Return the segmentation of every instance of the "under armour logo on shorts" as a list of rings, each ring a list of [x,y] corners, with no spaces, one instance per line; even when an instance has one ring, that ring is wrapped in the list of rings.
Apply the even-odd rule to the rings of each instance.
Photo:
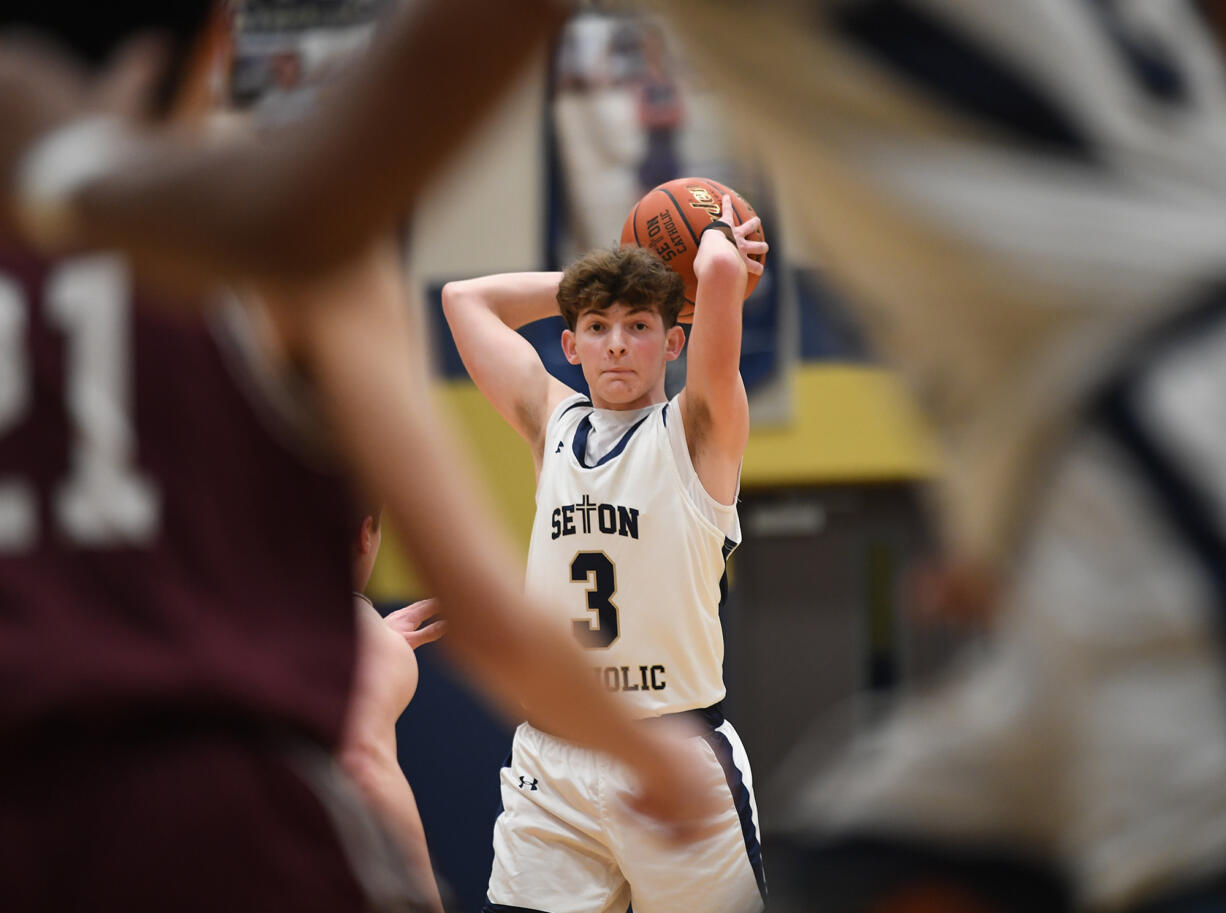
[[[538,791],[538,779],[534,778],[528,782],[524,776],[519,776],[519,788],[523,789],[526,785],[530,791]]]

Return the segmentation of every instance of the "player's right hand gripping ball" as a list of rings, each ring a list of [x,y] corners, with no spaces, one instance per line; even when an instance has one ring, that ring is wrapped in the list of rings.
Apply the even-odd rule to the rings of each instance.
[[[716,181],[705,178],[680,178],[661,184],[645,194],[633,208],[623,227],[621,241],[652,249],[684,279],[686,303],[679,317],[680,322],[692,322],[697,283],[693,267],[701,232],[704,226],[719,218],[723,194],[731,194],[734,213],[734,224],[739,225],[757,215],[752,206],[735,191]],[[746,298],[754,290],[760,277],[749,274],[746,289]],[[765,240],[760,227],[749,236],[752,241]],[[765,254],[753,255],[753,259],[764,262]]]

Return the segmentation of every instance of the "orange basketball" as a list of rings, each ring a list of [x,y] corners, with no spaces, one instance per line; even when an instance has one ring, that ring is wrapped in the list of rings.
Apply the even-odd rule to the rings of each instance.
[[[753,207],[735,191],[716,181],[704,178],[680,178],[661,184],[644,195],[631,211],[623,227],[620,241],[652,249],[683,277],[688,304],[683,308],[679,319],[683,322],[692,322],[697,283],[693,267],[702,228],[719,217],[723,194],[731,194],[735,226],[756,216]],[[746,298],[753,291],[760,277],[750,274],[746,288]],[[764,240],[763,233],[760,228],[748,236],[753,240]],[[763,262],[765,255],[754,255],[753,259]]]

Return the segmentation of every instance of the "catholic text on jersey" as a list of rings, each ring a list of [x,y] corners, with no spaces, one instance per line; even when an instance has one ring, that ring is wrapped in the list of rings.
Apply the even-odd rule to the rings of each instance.
[[[649,665],[645,664],[634,666],[627,665],[596,667],[594,672],[598,682],[609,692],[626,691],[661,691],[667,688],[666,667],[659,663]]]

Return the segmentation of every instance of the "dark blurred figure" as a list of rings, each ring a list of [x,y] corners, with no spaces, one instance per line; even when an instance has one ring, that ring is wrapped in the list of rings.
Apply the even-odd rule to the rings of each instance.
[[[676,64],[669,52],[665,34],[657,22],[646,20],[641,31],[641,68],[638,78],[638,120],[644,134],[646,146],[637,174],[641,190],[645,192],[660,184],[681,176],[682,166],[678,149],[678,133],[684,121],[684,111],[681,85],[675,73]]]
[[[927,585],[945,612],[989,620],[992,641],[934,693],[909,700],[885,725],[870,730],[831,771],[808,770],[763,819],[791,829],[790,847],[770,845],[776,911],[1215,910],[1226,908],[1226,479],[1226,294],[1226,74],[1209,24],[1222,18],[1212,4],[1071,0],[970,4],[949,0],[848,0],[841,2],[685,0],[660,4],[709,76],[736,104],[736,121],[774,167],[833,280],[843,285],[879,354],[903,373],[943,447],[946,463],[934,495],[948,559]]]
[[[333,764],[353,675],[354,631],[348,546],[355,513],[335,462],[273,405],[291,400],[292,375],[257,357],[252,315],[235,304],[201,312],[201,302],[174,302],[142,286],[119,256],[87,251],[46,259],[9,235],[0,235],[0,310],[3,314],[4,367],[0,483],[0,731],[3,735],[0,864],[8,911],[408,910],[414,896],[395,846]],[[170,34],[168,80],[156,96],[165,111],[196,97],[208,63],[207,47],[227,22],[218,7],[204,0],[170,4],[107,4],[104,14],[44,3],[18,20],[50,34],[97,66],[140,31],[155,26]]]

